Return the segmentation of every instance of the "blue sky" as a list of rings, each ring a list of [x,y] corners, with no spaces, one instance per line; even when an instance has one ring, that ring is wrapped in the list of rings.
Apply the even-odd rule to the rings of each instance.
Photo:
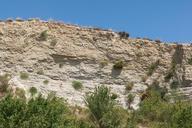
[[[33,17],[38,17],[42,19],[46,20],[51,18],[57,20],[61,20],[68,23],[78,24],[82,26],[93,26],[97,27],[113,29],[115,31],[125,31],[129,32],[131,37],[147,37],[153,39],[160,39],[164,41],[173,42],[175,41],[180,42],[185,42],[187,43],[192,42],[192,0],[1,0],[0,7],[0,19],[13,18],[20,17],[25,19]]]

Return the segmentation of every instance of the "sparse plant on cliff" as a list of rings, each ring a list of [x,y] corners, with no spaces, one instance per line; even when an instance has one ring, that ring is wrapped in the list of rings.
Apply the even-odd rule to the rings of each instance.
[[[152,63],[148,69],[147,75],[150,76],[151,76],[158,67],[160,62],[158,59],[155,63]]]
[[[132,89],[134,85],[134,83],[132,82],[128,82],[125,87],[126,91],[128,91],[132,90]]]
[[[167,83],[175,74],[176,66],[176,64],[174,62],[172,62],[171,67],[168,71],[164,78]]]
[[[48,80],[44,80],[43,82],[46,86],[49,82]]]
[[[112,99],[117,99],[118,95],[116,93],[112,93],[111,96]]]
[[[29,90],[29,91],[33,97],[37,92],[37,89],[35,87],[31,87]]]
[[[83,88],[83,84],[79,81],[74,80],[72,83],[72,85],[75,90],[79,90]]]
[[[105,60],[100,61],[100,65],[102,68],[108,65],[108,60],[104,59]]]
[[[192,65],[192,56],[189,60],[188,58],[188,64]]]
[[[45,31],[44,31],[40,34],[39,39],[41,41],[46,41],[48,36],[47,31],[46,29]]]
[[[20,72],[20,78],[24,80],[27,80],[29,77],[28,73],[26,72]]]
[[[20,98],[25,99],[26,99],[25,92],[25,90],[21,88],[19,88],[17,87],[15,91],[15,95]]]
[[[55,39],[53,39],[50,43],[50,44],[53,48],[57,43],[57,40]]]
[[[37,72],[38,75],[44,75],[44,73],[43,69],[39,69]]]
[[[117,70],[121,70],[122,69],[124,65],[124,61],[120,60],[118,60],[118,62],[117,60],[113,66],[113,68]]]
[[[118,32],[119,35],[121,39],[128,39],[129,37],[129,33],[125,32]]]
[[[3,75],[0,75],[0,92],[6,92],[9,86],[9,75],[7,74]]]
[[[128,108],[131,109],[131,106],[130,106],[134,99],[134,95],[132,94],[128,94],[127,98]]]

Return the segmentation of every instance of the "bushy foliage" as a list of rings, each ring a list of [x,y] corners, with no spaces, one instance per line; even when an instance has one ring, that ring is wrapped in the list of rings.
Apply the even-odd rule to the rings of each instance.
[[[152,63],[148,69],[147,75],[150,76],[152,75],[154,71],[158,68],[160,61],[158,60],[154,63]]]
[[[121,60],[118,60],[118,62],[117,60],[113,66],[113,68],[117,70],[121,70],[123,68],[124,64],[125,63]]]
[[[39,39],[41,41],[46,41],[48,36],[47,31],[46,29],[45,31],[44,31],[40,34]]]
[[[33,97],[37,92],[37,89],[35,87],[31,87],[29,90],[29,91]]]
[[[121,39],[128,39],[129,37],[129,33],[125,32],[118,32],[119,35]]]
[[[72,85],[75,90],[79,90],[83,88],[83,84],[79,81],[76,81],[76,80],[72,82]]]
[[[114,99],[112,98],[111,97],[110,89],[104,86],[98,86],[93,93],[89,94],[85,97],[86,104],[90,111],[92,121],[96,124],[97,127],[102,128],[123,128],[124,123],[123,122],[126,118],[124,117],[128,115],[126,115],[124,111],[123,115],[122,113],[118,113],[118,109],[119,110],[116,106],[116,103]],[[122,119],[123,118],[125,119]]]
[[[5,74],[6,75],[0,75],[0,92],[3,93],[7,91],[9,84],[9,75]]]
[[[29,77],[28,73],[26,72],[20,72],[20,78],[24,80],[27,80]]]
[[[137,121],[141,123],[146,124],[150,127],[157,128],[190,128],[192,127],[191,123],[192,119],[192,105],[189,101],[189,103],[187,103],[184,101],[176,100],[178,99],[177,97],[174,99],[175,103],[171,103],[163,98],[162,97],[161,91],[159,91],[155,89],[150,89],[149,94],[150,92],[150,97],[148,97],[144,100],[142,102],[140,106],[140,108],[137,112]]]
[[[49,96],[45,100],[41,95],[34,99],[32,99],[27,102],[24,100],[12,97],[11,94],[0,100],[0,127],[3,128],[90,128],[86,124],[86,123],[79,120],[76,120],[74,116],[71,113],[69,109],[65,103],[60,99],[53,96]]]

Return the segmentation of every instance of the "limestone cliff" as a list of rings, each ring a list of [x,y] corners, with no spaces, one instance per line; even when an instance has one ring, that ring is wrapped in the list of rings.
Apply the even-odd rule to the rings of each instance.
[[[141,96],[147,87],[151,85],[155,81],[159,81],[161,86],[165,86],[168,88],[171,83],[176,80],[183,91],[190,93],[190,86],[192,86],[192,66],[189,62],[192,56],[192,47],[189,45],[183,45],[162,43],[143,39],[130,39],[121,38],[119,34],[110,30],[104,30],[96,28],[89,28],[54,22],[49,22],[34,20],[23,21],[19,20],[13,21],[8,21],[0,22],[0,74],[7,73],[11,74],[10,84],[13,88],[17,87],[22,88],[27,92],[32,85],[37,88],[40,93],[47,94],[50,92],[55,92],[60,97],[64,97],[71,104],[84,105],[84,94],[91,91],[98,85],[105,85],[111,88],[112,92],[118,95],[117,101],[126,108],[127,104],[127,95],[132,92],[135,96],[132,107],[137,108]],[[75,90],[72,85],[72,81],[80,81],[84,87],[80,90]],[[123,62],[123,68],[119,70],[114,69],[114,64],[119,61]],[[126,90],[126,85],[133,82],[133,88],[129,91]],[[20,74],[24,72],[27,73],[29,78],[27,79],[22,79]],[[44,32],[46,37],[40,38]]]

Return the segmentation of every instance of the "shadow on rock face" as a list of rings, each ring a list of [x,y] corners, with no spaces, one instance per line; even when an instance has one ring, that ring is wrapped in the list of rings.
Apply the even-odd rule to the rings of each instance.
[[[112,77],[117,77],[121,74],[122,70],[123,69],[114,69],[113,67],[111,74]]]

